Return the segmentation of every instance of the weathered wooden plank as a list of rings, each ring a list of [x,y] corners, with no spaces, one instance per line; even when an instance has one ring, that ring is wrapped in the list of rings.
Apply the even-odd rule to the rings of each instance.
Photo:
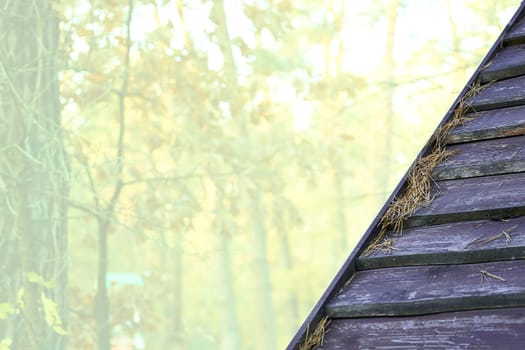
[[[328,299],[341,288],[342,284],[352,275],[355,270],[355,260],[358,255],[377,234],[379,229],[378,226],[379,221],[385,212],[389,203],[398,196],[406,184],[407,178],[407,173],[396,187],[386,204],[375,218],[365,234],[332,281],[299,329],[289,344],[287,349],[294,350],[300,349],[305,336],[315,328],[321,318],[324,317],[325,306]],[[479,68],[474,73],[446,115],[439,125],[439,129],[449,120],[454,110],[462,100],[468,90],[468,87],[474,85],[479,78]],[[507,27],[491,48],[486,58],[483,59],[480,66],[485,66],[488,62],[488,57],[492,57],[494,53],[502,46],[503,38],[507,31]],[[426,144],[418,156],[418,158],[426,155],[433,148],[435,139],[431,138]],[[510,21],[510,25],[516,23],[518,19],[523,17],[525,7],[525,3],[523,3]]]
[[[525,106],[519,106],[482,112],[466,116],[468,120],[462,125],[450,131],[446,138],[446,143],[450,144],[495,138],[521,135],[525,135]]]
[[[325,336],[323,345],[318,350],[369,349],[398,349],[409,350],[432,349],[452,350],[477,349],[493,349],[522,350],[525,343],[525,308],[507,308],[503,309],[455,312],[414,317],[385,317],[354,319],[337,319],[332,321],[329,327],[330,331]]]
[[[401,236],[391,236],[393,240],[393,249],[389,252],[376,251],[366,256],[362,255],[356,262],[357,268],[361,270],[366,269],[402,266],[473,263],[517,259],[525,259],[525,216],[502,221],[495,221],[489,220],[465,222],[419,227],[406,229]]]
[[[480,79],[483,83],[514,77],[525,74],[525,45],[514,45],[501,49],[495,57],[491,61],[487,67],[481,71]]]
[[[525,136],[514,137],[484,141],[481,141],[447,147],[447,149],[455,153],[433,169],[432,174],[433,179],[437,181],[442,180],[491,175],[525,171]]]
[[[487,263],[473,264],[397,267],[362,271],[356,273],[350,283],[327,305],[326,310],[328,316],[334,318],[369,317],[380,316],[400,316],[426,314],[443,312],[505,307],[525,307],[525,260],[514,260]]]
[[[436,184],[431,194],[434,198],[430,205],[420,208],[404,222],[404,228],[427,225],[434,225],[453,222],[512,217],[525,215],[525,174],[521,173],[441,181]]]
[[[507,45],[514,45],[518,44],[525,43],[525,20],[521,20],[515,27],[511,29],[504,39],[504,43]]]
[[[514,78],[498,81],[481,90],[478,94],[466,100],[466,103],[472,111],[478,111],[509,107],[525,104],[525,76],[520,76]]]

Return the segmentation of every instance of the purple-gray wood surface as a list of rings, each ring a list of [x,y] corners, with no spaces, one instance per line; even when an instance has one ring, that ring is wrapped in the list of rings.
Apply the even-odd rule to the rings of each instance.
[[[361,271],[357,272],[342,292],[329,302],[325,311],[329,317],[338,318],[417,315],[443,312],[504,307],[525,307],[525,260],[505,261],[474,264],[397,267]]]
[[[521,21],[510,30],[509,34],[506,35],[505,40],[505,44],[510,45],[516,44],[525,43],[525,19],[522,19]]]
[[[525,171],[525,136],[507,138],[475,142],[451,146],[446,148],[455,153],[433,169],[432,173],[432,178],[437,181],[441,180],[471,177],[491,175]]]
[[[434,185],[431,195],[435,199],[427,206],[421,207],[411,216],[404,221],[404,228],[417,226],[430,225],[462,221],[515,217],[525,215],[525,173],[520,173],[441,181]]]
[[[480,79],[484,83],[513,77],[525,74],[525,45],[514,45],[502,49],[491,61],[487,67],[482,70]]]
[[[467,115],[468,121],[462,125],[452,130],[446,137],[446,142],[450,144],[495,138],[521,135],[525,135],[525,106],[519,106],[482,112],[475,114]]]
[[[401,266],[472,263],[525,258],[525,216],[502,221],[496,221],[488,220],[453,223],[440,225],[419,227],[406,229],[401,236],[389,235],[393,240],[393,249],[389,252],[376,251],[368,255],[362,255],[356,263],[359,270],[366,269]]]
[[[317,350],[376,349],[389,349],[412,350],[428,349],[453,350],[478,349],[507,350],[522,350],[525,346],[525,308],[509,308],[505,309],[455,312],[415,317],[385,317],[354,319],[334,319],[329,326],[330,331],[326,334],[324,344]]]
[[[375,219],[363,238],[359,242],[357,247],[350,255],[334,279],[330,284],[303,324],[290,343],[287,349],[292,349],[297,350],[301,348],[302,341],[309,331],[315,328],[321,318],[326,317],[326,305],[338,292],[352,276],[358,278],[357,276],[368,271],[359,272],[355,276],[357,258],[370,241],[379,233],[379,220],[389,205],[386,204]],[[502,85],[493,84],[487,87],[479,94],[470,100],[475,109],[471,108],[472,111],[480,111],[483,109],[494,109],[514,106],[525,105],[525,99],[522,88],[525,84],[525,79],[515,79],[506,80]],[[441,128],[450,118],[454,113],[454,109],[459,105],[469,86],[473,86],[480,78],[482,67],[488,67],[489,59],[504,46],[504,38],[507,37],[507,44],[513,41],[518,34],[515,23],[524,17],[525,13],[525,3],[522,3],[503,32],[491,48],[488,54],[483,60],[478,68],[450,109],[445,117],[438,127]],[[387,344],[385,348],[396,348],[409,349],[413,343],[419,345],[411,348],[429,348],[434,344],[438,344],[438,348],[453,348],[455,338],[443,343],[436,339],[436,333],[440,332],[443,328],[432,326],[428,328],[435,340],[429,340],[424,343],[425,346],[420,346],[421,340],[425,341],[425,336],[420,333],[414,335],[412,339],[405,343],[396,338],[394,334],[403,333],[405,328],[413,327],[414,328],[413,318],[403,318],[410,321],[402,326],[403,330],[398,328],[394,330],[395,325],[390,328],[392,332],[390,337],[386,332],[368,333],[368,336],[378,338],[379,333],[387,334],[385,339],[389,339],[393,342]],[[516,125],[506,125],[505,120],[501,119],[491,128],[489,123],[482,128],[468,130],[468,126],[476,124],[474,121],[466,123],[463,130],[448,139],[449,142],[459,142],[475,140],[477,138],[489,138],[519,135],[524,133],[515,133]],[[470,339],[473,337],[478,337],[477,329],[483,329],[484,323],[478,320],[481,316],[473,316],[473,323],[468,324],[465,329],[470,329],[475,328],[475,333],[471,333],[467,335],[465,341],[461,344],[467,347],[470,343],[474,348],[482,348],[482,344],[489,344],[490,348],[503,348],[499,346],[491,346],[490,344],[511,344],[517,331],[514,331],[508,334],[491,332],[498,328],[492,327],[490,334],[486,333],[479,335],[481,342],[478,338]],[[460,304],[460,308],[466,305],[472,307],[479,307],[475,303],[483,302],[482,307],[497,307],[503,305],[507,307],[516,303],[516,298],[517,293],[512,294],[509,299],[507,294],[500,292],[488,299],[482,299],[486,296],[481,295],[481,299],[478,298],[479,290],[474,287],[472,289],[474,296],[472,297],[465,296],[466,304],[461,300],[455,300]],[[514,207],[511,200],[509,205],[501,208],[493,208],[477,213],[474,217],[481,215],[488,217],[497,217],[502,216],[515,215],[522,209]],[[496,283],[505,284],[512,287],[512,283],[508,284],[509,275],[504,282],[499,279],[504,278],[495,274],[502,272],[488,269],[493,265],[487,265],[484,277],[489,280],[483,282],[492,286]],[[443,327],[448,327],[451,323],[450,332],[461,337],[462,333],[461,325],[455,323],[461,316],[454,314],[453,318],[444,320]],[[395,197],[399,196],[406,183],[406,175],[386,203],[391,203]],[[431,138],[417,158],[427,155],[430,150],[434,148],[435,138]],[[483,185],[491,186],[495,184],[502,186],[508,190],[513,185],[497,183],[501,180],[498,176],[494,183],[487,184],[483,179],[478,181]],[[466,220],[472,216],[463,213],[453,218],[447,217],[444,222],[460,220]],[[493,327],[493,324],[504,324],[507,322],[502,318],[491,318],[489,322]],[[419,322],[418,319],[443,316],[448,316],[440,313],[440,315],[418,317],[414,322]],[[380,291],[385,285],[376,284],[369,290],[373,292],[378,287]],[[424,266],[427,268],[434,268],[439,267],[442,269],[451,265],[437,265],[435,266]],[[429,223],[434,224],[438,224],[440,220],[430,217]],[[512,114],[511,122],[519,118],[519,114]],[[419,283],[424,286],[432,286],[428,281]],[[505,342],[496,341],[498,335],[504,338]],[[343,345],[341,348],[355,348],[350,342],[348,346]],[[366,346],[363,348],[381,348],[380,343],[379,346]],[[450,295],[450,290],[441,291],[442,295],[446,294]],[[490,310],[487,312],[500,313],[503,310]],[[396,268],[380,269],[379,271],[391,271]],[[521,349],[523,344],[523,339],[520,339],[518,344]],[[508,34],[508,28],[514,29],[514,33]],[[406,277],[402,274],[398,280],[403,281]],[[428,305],[432,305],[432,301],[426,302],[427,306],[423,305],[428,309]],[[517,316],[523,322],[523,313]],[[499,199],[505,200],[504,196],[500,198],[496,196],[496,203]],[[469,207],[470,203],[467,197],[465,204]],[[472,264],[460,265],[466,267],[472,267]],[[340,320],[333,320],[333,325],[337,324]],[[431,306],[431,312],[435,312],[436,308]],[[491,338],[485,341],[483,337],[491,336]],[[393,285],[401,285],[394,280]],[[438,304],[442,301],[438,296]],[[414,312],[414,304],[410,307]],[[442,308],[437,304],[437,310]],[[492,121],[488,117],[486,121]],[[522,266],[517,270],[523,270]],[[466,285],[470,285],[471,281],[469,281]],[[445,211],[444,215],[449,216]],[[495,248],[500,250],[505,248]],[[346,288],[353,285],[349,284]],[[522,324],[518,325],[521,329]],[[455,138],[460,141],[454,141]],[[469,137],[474,139],[468,140]],[[418,312],[422,311],[421,307]]]
[[[487,86],[474,96],[466,100],[466,104],[474,111],[478,111],[494,109],[515,106],[525,104],[525,76],[520,76],[514,78],[498,81]]]

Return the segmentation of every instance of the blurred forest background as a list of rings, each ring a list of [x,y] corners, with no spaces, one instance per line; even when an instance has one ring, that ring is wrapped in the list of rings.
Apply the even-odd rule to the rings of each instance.
[[[323,0],[46,0],[18,1],[0,0],[0,108],[0,247],[0,349],[280,349],[285,347],[483,57],[519,5],[519,0]]]

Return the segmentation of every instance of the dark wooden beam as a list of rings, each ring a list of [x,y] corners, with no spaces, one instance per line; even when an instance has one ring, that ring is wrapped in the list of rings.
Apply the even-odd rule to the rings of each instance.
[[[376,251],[369,255],[360,257],[357,261],[357,269],[362,270],[389,267],[427,265],[472,263],[518,259],[525,259],[525,216],[502,221],[495,221],[489,220],[453,223],[431,226],[419,227],[406,229],[401,236],[389,235],[393,240],[393,249],[389,252]]]
[[[419,315],[442,312],[508,307],[525,307],[525,260],[506,261],[474,264],[399,267],[359,271],[347,286],[326,307],[327,315],[333,318],[340,318]]]
[[[450,144],[505,137],[521,135],[525,135],[525,106],[512,107],[482,112],[476,114],[466,115],[468,121],[462,125],[452,130],[446,137],[446,143]]]
[[[484,141],[481,141],[447,147],[447,149],[455,153],[442,163],[435,167],[432,173],[432,178],[437,181],[443,180],[492,175],[525,171],[525,136],[514,137]]]
[[[333,320],[330,325],[330,331],[326,336],[322,346],[322,350],[331,350],[352,349],[356,350],[381,349],[398,349],[409,350],[432,349],[493,349],[522,350],[525,343],[525,308],[510,308],[506,309],[470,311],[447,313],[415,317],[386,317],[355,319],[341,319]]]

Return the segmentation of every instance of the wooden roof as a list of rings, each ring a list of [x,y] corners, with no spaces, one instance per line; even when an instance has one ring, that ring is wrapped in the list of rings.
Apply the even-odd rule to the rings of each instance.
[[[520,7],[434,133],[416,160],[325,292],[289,345],[288,349],[414,349],[428,348],[437,349],[524,349],[525,340],[525,2]],[[432,188],[429,194],[430,202],[420,206],[410,215],[403,218],[403,233],[387,231],[385,237],[391,240],[390,249],[370,249],[379,242],[377,238],[384,227],[381,220],[390,207],[409,190],[409,180],[421,159],[437,151],[450,152],[448,158],[431,170]],[[447,127],[456,117],[467,121],[451,129]]]

